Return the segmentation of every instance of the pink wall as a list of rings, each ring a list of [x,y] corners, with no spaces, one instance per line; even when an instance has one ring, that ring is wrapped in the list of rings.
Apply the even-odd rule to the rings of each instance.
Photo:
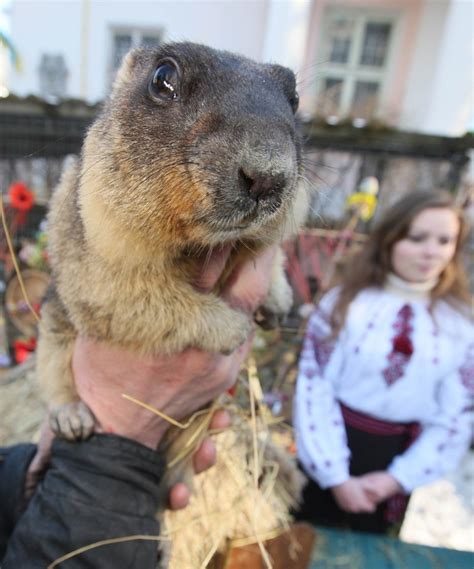
[[[396,122],[400,113],[415,45],[420,18],[424,0],[313,0],[311,12],[310,27],[306,49],[304,67],[306,79],[311,69],[313,79],[317,77],[318,67],[322,60],[318,58],[317,48],[318,49],[324,12],[326,8],[342,7],[368,9],[373,9],[398,13],[399,17],[395,50],[392,67],[385,98],[381,102],[381,107],[384,117],[392,124]],[[302,94],[302,108],[310,112],[314,103],[307,78],[303,85]]]

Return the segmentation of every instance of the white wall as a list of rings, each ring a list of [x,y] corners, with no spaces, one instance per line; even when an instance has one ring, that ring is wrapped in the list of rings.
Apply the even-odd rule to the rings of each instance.
[[[463,135],[469,127],[473,113],[474,105],[474,2],[470,0],[451,0],[445,24],[445,32],[442,41],[431,91],[430,103],[423,128],[424,132],[437,133],[444,133],[451,136]]]
[[[7,96],[8,92],[8,87],[7,89],[8,81],[8,77],[10,70],[10,64],[9,57],[8,53],[6,49],[0,46],[0,97]]]
[[[20,55],[22,62],[22,73],[11,71],[9,88],[11,92],[23,96],[33,93],[38,93],[39,87],[39,78],[38,69],[42,53],[63,53],[70,75],[68,83],[70,95],[77,94],[79,89],[80,52],[78,48],[80,40],[80,2],[70,0],[52,1],[17,0],[12,3],[11,20],[11,34],[12,40]]]
[[[263,59],[267,11],[267,0],[177,0],[173,1],[157,0],[142,1],[108,0],[14,0],[12,8],[12,36],[22,56],[24,67],[22,74],[13,73],[10,78],[10,90],[22,96],[32,93],[37,93],[39,88],[38,67],[42,53],[63,53],[69,71],[68,96],[79,97],[85,92],[88,101],[95,101],[103,97],[108,83],[108,70],[112,27],[136,27],[163,29],[165,41],[189,40],[204,43],[214,47],[238,52],[255,59]],[[86,61],[86,72],[81,81],[81,61]],[[88,33],[81,35],[82,25],[87,27]],[[273,60],[271,50],[265,53]],[[83,41],[82,37],[87,37],[87,46]]]
[[[11,71],[8,83],[10,91],[23,96],[39,91],[38,67],[43,53],[62,53],[69,71],[68,96],[82,98],[94,102],[104,97],[108,87],[111,29],[119,26],[163,29],[165,41],[190,40],[241,53],[257,60],[281,63],[299,71],[302,90],[309,71],[302,68],[310,31],[311,13],[321,0],[45,0],[12,0],[11,36],[22,57],[23,69],[21,74]],[[409,67],[407,85],[400,95],[401,111],[398,126],[409,130],[454,135],[463,134],[473,123],[474,80],[472,71],[473,55],[474,0],[425,0],[416,34],[416,43]]]
[[[432,95],[432,86],[436,72],[441,45],[440,41],[444,33],[444,27],[449,5],[449,0],[443,0],[435,1],[427,0],[424,5],[420,21],[415,49],[412,61],[402,106],[401,116],[399,122],[400,126],[409,130],[422,129],[426,121],[430,99]]]
[[[470,0],[426,0],[421,18],[416,47],[403,102],[401,117],[399,123],[400,128],[427,133],[457,136],[463,135],[470,126],[470,120],[473,115],[474,89],[473,67],[474,33],[474,3]]]
[[[266,19],[265,40],[262,55],[263,60],[278,63],[289,67],[296,72],[302,72],[301,67],[303,63],[308,36],[311,11],[311,0],[294,0],[290,1],[280,0],[267,0],[266,5]]]

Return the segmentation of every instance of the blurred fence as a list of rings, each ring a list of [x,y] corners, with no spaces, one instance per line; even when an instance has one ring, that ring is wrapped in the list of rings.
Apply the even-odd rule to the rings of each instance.
[[[12,96],[0,100],[0,188],[4,194],[13,182],[20,180],[35,191],[37,203],[46,204],[60,177],[64,162],[68,155],[79,154],[85,133],[97,112],[98,106],[90,106],[80,101],[68,101],[55,106],[35,97],[22,99]]]
[[[459,139],[402,132],[386,128],[369,126],[356,128],[350,124],[329,125],[314,121],[303,123],[304,161],[304,177],[312,197],[312,226],[336,226],[343,216],[345,200],[357,187],[360,180],[367,176],[376,176],[380,183],[379,210],[402,193],[415,189],[443,188],[453,192],[462,192],[469,151],[474,145],[472,134]],[[99,105],[90,106],[81,101],[65,101],[55,106],[35,97],[23,99],[10,96],[0,100],[0,187],[4,193],[13,181],[21,180],[34,190],[40,202],[47,201],[60,176],[64,160],[68,155],[79,153],[86,130],[97,113]]]
[[[302,177],[310,193],[311,210],[307,229],[287,246],[288,272],[296,294],[297,304],[310,302],[324,283],[321,277],[334,269],[334,252],[347,237],[342,230],[347,222],[345,206],[348,196],[354,192],[363,178],[374,176],[378,179],[380,187],[377,210],[374,219],[391,203],[404,193],[417,189],[445,189],[456,194],[462,202],[469,186],[468,173],[469,152],[474,146],[473,134],[458,138],[433,136],[404,132],[372,125],[357,129],[351,124],[330,125],[313,121],[302,124],[304,167]],[[81,101],[71,100],[54,105],[35,97],[23,99],[11,96],[0,100],[0,191],[5,195],[14,181],[21,181],[35,192],[36,205],[29,215],[30,228],[33,232],[44,214],[44,208],[58,182],[67,156],[79,154],[86,131],[98,112],[99,105],[91,106]],[[344,250],[363,241],[365,232],[370,228],[370,223],[360,223],[350,237],[351,243],[344,244]],[[474,269],[474,240],[470,240],[466,253],[468,269]]]

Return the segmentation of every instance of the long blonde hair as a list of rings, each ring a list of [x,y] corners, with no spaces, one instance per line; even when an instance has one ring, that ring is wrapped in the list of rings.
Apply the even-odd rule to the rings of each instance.
[[[406,237],[412,222],[417,215],[426,209],[437,208],[447,208],[455,212],[460,222],[460,228],[454,256],[442,273],[437,284],[431,292],[431,308],[440,299],[444,299],[460,311],[464,311],[470,300],[468,281],[461,259],[461,248],[467,237],[468,229],[461,209],[456,206],[451,195],[447,192],[435,191],[414,191],[404,196],[385,211],[362,250],[348,262],[343,272],[340,293],[332,312],[331,319],[333,333],[337,334],[344,324],[349,305],[360,291],[369,287],[382,287],[391,268],[391,258],[394,244]]]

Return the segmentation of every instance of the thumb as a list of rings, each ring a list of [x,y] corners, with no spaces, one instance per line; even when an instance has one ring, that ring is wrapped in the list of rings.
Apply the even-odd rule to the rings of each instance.
[[[373,503],[378,503],[382,500],[383,496],[380,493],[380,492],[375,489],[369,488],[365,488],[364,491],[367,498]]]
[[[272,272],[272,268],[277,250],[277,246],[272,246],[261,252],[255,257],[248,259],[237,267],[226,281],[225,286],[222,292],[222,296],[232,307],[248,312],[253,312],[258,308],[265,298],[269,289]]]
[[[193,284],[196,289],[201,292],[207,293],[211,292],[217,283],[223,271],[231,251],[231,245],[223,245],[202,256],[202,262],[201,269]]]

